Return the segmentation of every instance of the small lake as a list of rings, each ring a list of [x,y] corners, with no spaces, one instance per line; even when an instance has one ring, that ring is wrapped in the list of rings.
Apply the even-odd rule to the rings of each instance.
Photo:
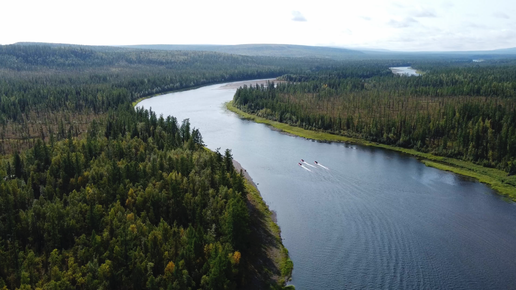
[[[395,74],[409,76],[419,76],[420,74],[414,69],[410,67],[390,67],[389,69]]]
[[[294,263],[293,284],[298,290],[305,289],[515,289],[516,283],[516,204],[506,202],[485,185],[454,174],[427,167],[414,158],[387,150],[340,143],[321,143],[281,133],[265,125],[241,119],[235,114],[225,109],[224,103],[231,100],[235,92],[235,86],[213,85],[189,91],[167,94],[142,101],[139,106],[151,108],[159,114],[176,116],[179,120],[190,118],[192,126],[199,128],[208,147],[213,150],[231,148],[233,155],[252,176],[269,208],[276,212],[283,239]],[[301,157],[307,162],[299,165]],[[315,165],[316,160],[323,166]]]

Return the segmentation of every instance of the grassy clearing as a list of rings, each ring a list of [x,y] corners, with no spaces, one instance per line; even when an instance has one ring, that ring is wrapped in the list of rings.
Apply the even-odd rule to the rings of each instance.
[[[516,176],[507,176],[506,172],[492,168],[488,168],[468,162],[456,159],[443,157],[417,151],[413,149],[409,149],[371,142],[361,139],[353,138],[315,131],[307,130],[252,115],[244,112],[233,106],[231,101],[225,105],[229,110],[238,114],[243,118],[252,120],[259,123],[264,123],[289,134],[320,141],[341,142],[352,143],[382,148],[395,151],[414,156],[421,160],[425,165],[429,166],[474,178],[488,185],[501,195],[510,199],[516,202]]]

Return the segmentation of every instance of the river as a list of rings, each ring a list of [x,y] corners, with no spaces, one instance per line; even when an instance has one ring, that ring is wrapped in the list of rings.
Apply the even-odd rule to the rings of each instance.
[[[408,76],[419,76],[420,74],[414,69],[410,67],[390,67],[389,69],[391,70],[393,74]]]
[[[207,147],[213,150],[231,148],[234,156],[251,175],[270,209],[276,212],[284,243],[294,263],[292,284],[300,289],[515,289],[516,282],[516,205],[506,202],[485,185],[454,174],[427,167],[412,157],[386,150],[349,144],[317,142],[281,133],[265,125],[241,119],[235,114],[225,109],[224,103],[231,100],[235,91],[234,86],[212,85],[197,89],[158,96],[142,101],[139,105],[164,115],[172,115],[181,120],[189,118],[192,126],[200,129]],[[302,157],[308,164],[298,165]],[[315,159],[328,169],[314,164]]]

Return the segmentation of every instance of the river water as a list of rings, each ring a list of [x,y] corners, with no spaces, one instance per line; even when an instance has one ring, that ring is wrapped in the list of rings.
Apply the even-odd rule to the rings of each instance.
[[[414,69],[410,67],[390,67],[389,69],[395,74],[407,76],[419,76],[420,74]]]
[[[220,85],[213,85],[193,90],[163,95],[142,101],[139,105],[164,115],[172,115],[181,120],[188,117],[193,127],[199,128],[208,147],[213,150],[231,148],[234,156],[251,175],[270,209],[276,212],[284,243],[294,263],[293,284],[298,289],[516,289],[516,205],[505,201],[484,185],[450,173],[427,167],[412,157],[381,149],[338,143],[321,143],[283,134],[267,126],[242,119],[224,108],[224,103],[232,99],[236,88]],[[297,164],[303,158],[308,164]],[[325,167],[315,165],[315,160]]]

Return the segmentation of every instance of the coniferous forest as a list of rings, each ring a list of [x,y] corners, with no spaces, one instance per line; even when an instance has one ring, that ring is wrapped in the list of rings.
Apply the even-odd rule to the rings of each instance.
[[[8,45],[0,47],[0,140],[1,138],[0,154],[12,153],[33,146],[35,139],[64,139],[70,130],[74,138],[86,131],[89,123],[98,116],[105,115],[109,109],[160,93],[197,87],[210,84],[241,80],[276,77],[289,72],[296,72],[332,64],[330,60],[303,60],[283,58],[253,57],[210,52],[141,50],[100,47],[30,45]]]
[[[249,57],[207,52],[169,52],[97,47],[29,45],[0,46],[0,126],[2,163],[0,169],[0,289],[229,289],[255,287],[281,288],[282,282],[272,279],[280,269],[254,274],[249,270],[254,260],[267,261],[266,257],[250,258],[262,254],[256,242],[256,221],[250,219],[252,211],[244,178],[234,167],[230,149],[213,152],[205,149],[199,129],[191,128],[188,119],[182,121],[133,108],[132,101],[159,93],[236,80],[275,77],[288,72],[295,72],[325,61],[302,62],[285,59]]]
[[[49,289],[95,289],[104,288],[137,289],[150,288],[186,289],[190,288],[219,289],[234,288],[242,282],[241,263],[247,253],[249,215],[245,201],[244,178],[234,170],[229,150],[224,154],[204,150],[199,130],[190,128],[187,119],[180,126],[174,118],[157,118],[155,114],[130,108],[107,115],[107,123],[101,128],[94,120],[85,139],[80,140],[69,138],[62,142],[47,145],[39,139],[33,148],[22,154],[15,154],[12,162],[7,165],[6,179],[0,183],[0,213],[0,283],[11,288],[29,289],[34,286]]]

